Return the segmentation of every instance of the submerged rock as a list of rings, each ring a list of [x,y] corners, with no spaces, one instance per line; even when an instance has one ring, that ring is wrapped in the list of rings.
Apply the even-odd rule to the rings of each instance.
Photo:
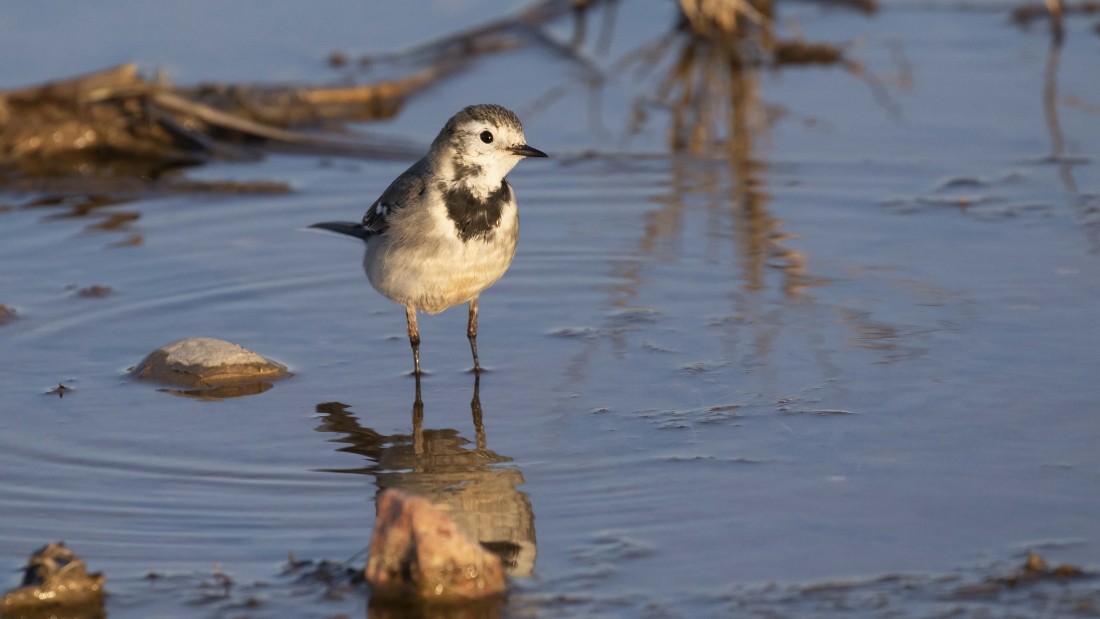
[[[137,365],[131,374],[138,378],[152,380],[186,388],[217,388],[238,386],[286,377],[291,374],[286,367],[231,342],[213,338],[190,338],[164,345],[153,352]]]
[[[28,558],[22,586],[5,593],[0,602],[0,619],[12,619],[18,617],[103,617],[103,575],[99,573],[87,574],[84,562],[61,542],[56,542],[39,549]]]
[[[378,515],[370,546],[370,554],[365,573],[366,580],[372,585],[374,597],[383,599],[452,602],[480,599],[504,593],[506,583],[501,559],[461,531],[452,519],[425,499],[399,490],[389,489],[382,492],[378,499]]]

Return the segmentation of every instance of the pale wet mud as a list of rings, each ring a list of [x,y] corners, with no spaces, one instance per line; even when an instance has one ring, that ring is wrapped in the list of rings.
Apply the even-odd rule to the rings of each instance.
[[[28,553],[60,539],[105,578],[108,616],[401,616],[369,605],[355,572],[370,537],[377,493],[393,486],[433,498],[505,560],[514,587],[506,599],[465,616],[783,617],[1094,616],[1100,606],[1097,373],[1100,362],[1100,85],[1094,68],[1100,41],[1088,16],[1068,15],[1060,48],[1039,22],[1024,31],[1009,22],[1009,4],[896,4],[869,16],[784,3],[785,27],[842,46],[848,64],[717,73],[732,105],[697,116],[671,105],[691,82],[683,68],[685,40],[669,34],[671,5],[620,5],[605,35],[603,9],[590,13],[583,56],[604,78],[571,60],[526,48],[484,59],[411,101],[394,120],[362,128],[425,143],[464,104],[492,101],[518,111],[529,140],[552,158],[520,165],[509,177],[521,207],[520,247],[510,272],[480,299],[479,353],[486,371],[474,380],[462,307],[420,320],[423,390],[416,392],[402,310],[371,290],[361,270],[361,243],[305,229],[317,221],[356,219],[408,162],[283,155],[188,170],[189,180],[276,183],[290,192],[108,195],[5,191],[0,198],[0,491],[0,564],[10,568],[9,588]],[[50,22],[27,7],[0,26],[0,35],[27,53],[28,65],[0,72],[3,87],[128,61],[166,63],[178,83],[215,79],[336,79],[324,60],[333,49],[367,53],[398,49],[485,21],[483,2],[423,17],[423,32],[395,37],[393,23],[349,5],[343,14],[281,16],[303,30],[297,37],[270,28],[275,15],[239,15],[240,40],[194,51],[181,39],[203,20],[165,3],[166,24],[97,41],[80,67],[14,30]],[[294,376],[252,396],[202,400],[170,396],[126,371],[162,343],[189,337],[225,338],[285,365]],[[1085,572],[1017,577],[1029,549]],[[86,15],[74,45],[107,25]],[[574,25],[566,18],[549,31],[568,43]]]

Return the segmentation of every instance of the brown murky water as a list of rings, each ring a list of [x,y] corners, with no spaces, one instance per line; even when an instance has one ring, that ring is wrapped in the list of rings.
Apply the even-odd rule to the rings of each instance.
[[[271,180],[292,184],[290,195],[156,197],[119,201],[80,197],[34,206],[39,194],[3,194],[0,212],[0,302],[17,313],[0,326],[0,563],[14,570],[33,548],[61,538],[107,578],[109,616],[363,616],[366,594],[354,585],[331,590],[306,568],[283,574],[287,556],[361,564],[380,488],[404,487],[444,503],[512,564],[516,591],[497,612],[506,616],[904,616],[1066,615],[1096,611],[1100,589],[1088,578],[1008,588],[986,580],[1019,564],[1027,548],[1095,570],[1100,543],[1097,436],[1100,275],[1100,87],[1095,66],[1100,41],[1087,18],[1072,19],[1064,47],[1052,49],[1044,28],[1015,29],[998,3],[967,11],[933,5],[892,5],[871,18],[792,4],[786,15],[812,39],[842,42],[859,66],[761,71],[724,82],[737,109],[709,125],[736,135],[690,155],[667,148],[676,117],[651,100],[681,51],[675,39],[641,71],[614,63],[665,33],[670,6],[620,6],[607,52],[587,50],[608,79],[594,86],[560,57],[530,49],[486,60],[413,102],[384,130],[428,142],[444,119],[465,103],[495,100],[520,112],[530,141],[554,159],[523,162],[510,178],[522,206],[521,246],[509,275],[482,297],[480,353],[489,371],[474,383],[460,309],[422,320],[423,398],[416,404],[402,311],[369,289],[358,243],[304,229],[315,221],[356,218],[404,164],[275,156],[255,164],[214,166],[190,172],[199,179]],[[328,51],[393,49],[484,19],[485,4],[470,3],[394,40],[395,16],[305,13],[306,6],[230,16],[241,36],[195,51],[188,37],[210,19],[167,4],[157,26],[105,40],[103,21],[79,14],[48,28],[90,42],[83,66],[18,30],[45,26],[44,8],[21,7],[0,34],[28,63],[0,71],[5,87],[128,60],[167,64],[178,81],[209,79],[319,79]],[[290,366],[296,376],[258,395],[209,402],[169,395],[128,379],[124,371],[161,343],[197,335],[229,339]]]

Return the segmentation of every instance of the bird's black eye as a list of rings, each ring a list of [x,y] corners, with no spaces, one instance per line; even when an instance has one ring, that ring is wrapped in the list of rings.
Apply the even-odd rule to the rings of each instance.
[[[483,142],[487,144],[492,143],[493,139],[493,134],[487,130],[480,133],[480,138]]]

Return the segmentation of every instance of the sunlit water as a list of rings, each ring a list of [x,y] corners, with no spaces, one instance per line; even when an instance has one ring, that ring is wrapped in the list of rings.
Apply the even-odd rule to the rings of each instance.
[[[482,297],[479,346],[485,372],[475,396],[462,308],[422,319],[423,407],[416,406],[403,311],[371,290],[362,273],[359,242],[304,229],[318,220],[355,219],[405,164],[274,156],[258,164],[211,166],[192,177],[279,180],[294,186],[290,195],[191,195],[108,204],[73,217],[74,206],[25,207],[35,196],[6,194],[0,218],[0,300],[20,316],[0,329],[0,515],[0,563],[13,571],[36,546],[61,538],[108,578],[110,616],[145,616],[159,603],[168,615],[230,612],[220,607],[177,607],[148,593],[142,575],[225,572],[241,583],[271,579],[287,556],[346,560],[368,543],[378,489],[402,486],[450,505],[483,539],[509,547],[516,589],[505,615],[707,616],[741,607],[795,614],[806,610],[761,585],[953,571],[1016,558],[1033,546],[1061,561],[1098,565],[1098,361],[1100,92],[1093,63],[1100,44],[1086,21],[1076,22],[1056,64],[1055,124],[1043,102],[1052,60],[1044,30],[1016,31],[1000,13],[893,10],[868,19],[837,13],[801,15],[812,38],[862,42],[848,50],[864,69],[810,68],[757,74],[741,85],[748,140],[703,156],[668,154],[666,116],[656,108],[638,135],[626,135],[627,107],[641,87],[624,74],[593,93],[576,83],[543,109],[534,102],[570,74],[560,61],[532,51],[490,61],[421,97],[389,129],[427,142],[448,115],[465,103],[495,99],[520,111],[530,143],[555,157],[523,162],[510,177],[522,206],[521,244],[510,273]],[[260,395],[211,402],[172,396],[126,377],[126,370],[159,344],[198,335],[228,339],[288,365],[296,375]],[[623,6],[611,58],[664,31],[637,27]],[[341,601],[303,602],[291,614],[363,614],[364,598],[353,595]],[[79,288],[110,286],[107,297],[82,298]],[[62,398],[45,393],[60,382],[73,389]],[[339,43],[311,45],[319,58]]]

